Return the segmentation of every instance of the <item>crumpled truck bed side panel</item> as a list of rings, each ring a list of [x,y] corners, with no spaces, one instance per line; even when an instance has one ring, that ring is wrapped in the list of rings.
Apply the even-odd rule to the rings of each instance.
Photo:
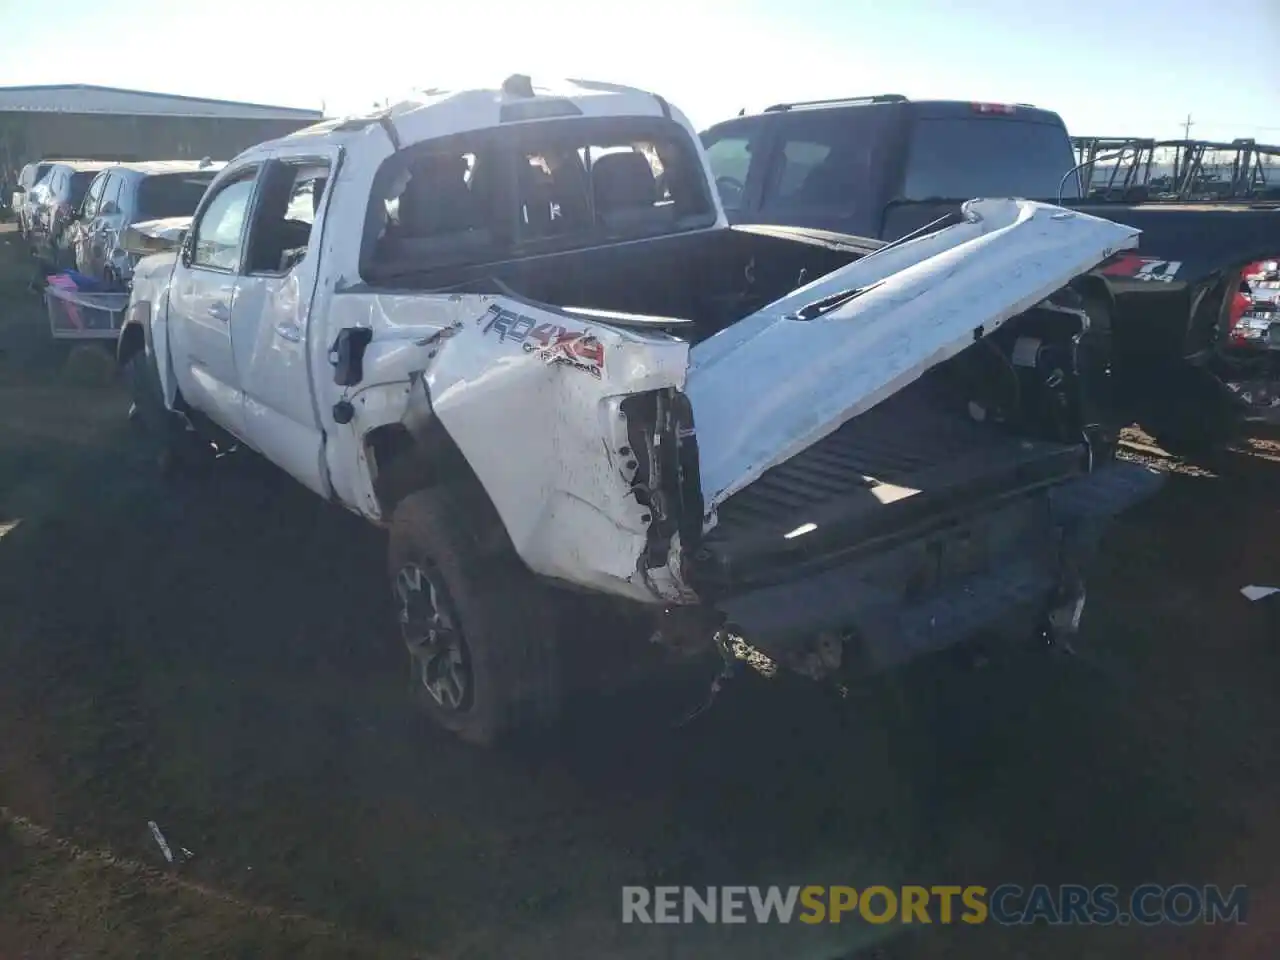
[[[364,448],[362,438],[371,429],[411,417],[411,393],[425,388],[432,416],[438,418],[488,494],[519,555],[535,573],[583,587],[648,602],[678,599],[688,593],[666,567],[642,573],[638,566],[648,538],[650,510],[638,502],[631,484],[638,466],[621,406],[626,397],[649,391],[683,387],[689,345],[672,338],[617,329],[508,297],[423,294],[341,294],[333,302],[347,326],[372,326],[375,335],[364,357],[364,383],[350,396],[356,415],[347,427],[359,442],[335,445],[341,448]],[[366,514],[376,515],[378,508],[367,479],[367,464],[346,464],[334,484],[352,491]]]

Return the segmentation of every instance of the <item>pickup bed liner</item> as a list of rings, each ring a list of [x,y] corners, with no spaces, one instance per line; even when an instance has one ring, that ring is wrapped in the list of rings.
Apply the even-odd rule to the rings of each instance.
[[[720,506],[716,525],[703,541],[710,560],[709,575],[724,586],[757,579],[782,562],[794,571],[794,564],[823,552],[824,544],[842,543],[846,555],[849,543],[873,547],[876,539],[905,531],[960,509],[969,514],[981,500],[1071,477],[1084,469],[1084,454],[1079,446],[1016,437],[994,424],[977,422],[944,402],[934,378],[927,377],[847,423],[815,445],[774,468]],[[785,536],[813,523],[811,532]]]

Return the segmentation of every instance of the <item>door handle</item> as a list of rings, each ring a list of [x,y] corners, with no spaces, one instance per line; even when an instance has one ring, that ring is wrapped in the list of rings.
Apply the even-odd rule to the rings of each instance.
[[[214,303],[208,309],[208,315],[214,319],[223,322],[229,321],[230,315],[229,307],[223,303]]]
[[[301,341],[301,331],[297,324],[282,322],[276,325],[275,330],[278,336],[285,340],[293,343],[297,343]]]

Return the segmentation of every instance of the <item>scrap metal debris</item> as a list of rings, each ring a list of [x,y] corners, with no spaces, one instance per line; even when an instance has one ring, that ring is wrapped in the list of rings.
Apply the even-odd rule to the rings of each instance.
[[[174,857],[171,849],[166,839],[155,821],[149,820],[147,824],[166,861],[171,864],[174,863]]]
[[[735,676],[739,663],[745,663],[763,677],[774,678],[779,670],[777,662],[742,638],[726,630],[718,630],[715,635],[715,645],[721,656],[722,666],[712,682],[706,699],[702,704],[675,724],[676,728],[683,727],[710,709],[726,682]]]
[[[1249,585],[1241,588],[1241,592],[1249,601],[1256,601],[1275,594],[1280,594],[1280,587]]]

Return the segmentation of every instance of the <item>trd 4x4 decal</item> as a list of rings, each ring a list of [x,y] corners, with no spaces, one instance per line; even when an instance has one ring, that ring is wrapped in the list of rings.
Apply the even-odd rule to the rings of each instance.
[[[1182,261],[1172,261],[1129,254],[1122,254],[1100,269],[1101,275],[1150,282],[1172,282],[1182,265]]]
[[[525,352],[534,354],[548,363],[566,365],[600,379],[604,369],[604,345],[589,329],[570,330],[559,324],[545,322],[539,323],[534,318],[516,313],[495,304],[481,318],[483,335],[497,335],[500,342],[512,341],[521,344]]]

